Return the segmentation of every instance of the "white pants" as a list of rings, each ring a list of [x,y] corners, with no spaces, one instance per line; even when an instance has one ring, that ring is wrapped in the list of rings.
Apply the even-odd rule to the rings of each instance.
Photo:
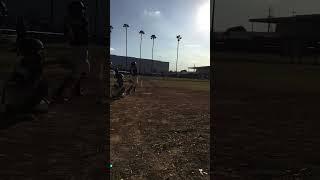
[[[131,76],[131,78],[130,78],[133,86],[136,87],[138,83],[138,76]]]

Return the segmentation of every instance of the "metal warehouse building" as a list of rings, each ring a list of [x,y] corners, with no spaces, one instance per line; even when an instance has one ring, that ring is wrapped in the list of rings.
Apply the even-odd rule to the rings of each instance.
[[[151,74],[151,72],[154,73],[163,73],[165,74],[169,72],[169,62],[157,61],[158,60],[143,59],[132,57],[127,57],[127,62],[125,56],[110,55],[111,60],[112,64],[122,70],[129,70],[131,62],[135,62],[134,61],[137,63],[138,71],[139,72],[142,74]]]
[[[6,3],[8,10],[8,17],[3,28],[15,29],[16,20],[17,16],[24,16],[29,31],[41,31],[62,33],[63,31],[64,18],[67,13],[67,6],[72,0],[29,0],[25,1],[19,0],[2,0]],[[93,0],[83,0],[83,1],[87,8],[87,17],[89,21],[89,30],[90,36],[94,39],[102,42],[105,41],[109,32],[108,25],[109,18],[108,14],[109,10],[108,3],[107,1]]]

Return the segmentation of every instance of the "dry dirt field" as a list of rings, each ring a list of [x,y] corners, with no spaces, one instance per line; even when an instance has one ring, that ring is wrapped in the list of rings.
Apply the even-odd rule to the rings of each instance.
[[[14,121],[4,121],[4,117],[0,117],[0,180],[6,180],[49,179],[56,180],[80,180],[84,179],[101,180],[106,179],[107,175],[107,140],[106,136],[108,132],[106,132],[108,120],[105,117],[106,107],[102,105],[96,104],[98,81],[97,76],[92,76],[87,84],[89,88],[87,96],[75,98],[71,102],[64,104],[60,104],[50,107],[48,114],[37,115],[32,118],[21,118]],[[1,50],[1,72],[0,89],[3,81],[11,70],[16,58],[14,52],[9,52],[6,47]],[[51,90],[55,88],[61,83],[66,72],[62,70],[60,66],[51,66],[45,70]],[[48,59],[56,58],[60,55],[52,52],[62,52],[56,48],[48,47]],[[93,59],[98,57],[98,52],[95,56],[93,53]],[[97,63],[93,62],[94,68],[97,68]]]
[[[50,107],[48,114],[38,115],[31,118],[22,118],[15,121],[7,122],[1,117],[0,136],[0,180],[7,180],[50,179],[57,180],[106,179],[108,172],[107,156],[108,134],[110,132],[111,154],[113,166],[111,171],[112,179],[209,179],[209,148],[209,137],[210,133],[209,124],[209,83],[201,81],[190,81],[185,79],[177,80],[169,79],[165,80],[145,78],[142,87],[137,89],[137,94],[112,102],[110,131],[107,131],[109,121],[106,106],[96,104],[96,93],[98,81],[96,77],[92,77],[88,83],[89,90],[87,96],[77,98],[66,104],[60,104]],[[1,76],[0,81],[0,87],[10,71],[11,71],[16,58],[15,53],[8,51],[8,47],[0,47],[1,56],[0,67]],[[61,83],[66,72],[58,66],[51,66],[45,69],[51,91]],[[47,51],[48,61],[66,56],[63,46],[55,45],[49,45]],[[94,68],[97,68],[97,64],[93,63]],[[203,174],[198,170],[203,169]]]
[[[320,137],[319,126],[320,128],[319,117],[320,87],[319,84],[320,67],[307,65],[240,63],[233,62],[229,63],[216,62],[214,77],[214,105],[213,122],[215,127],[213,132],[215,139],[213,143],[216,148],[213,153],[214,155],[214,174],[216,180],[243,179],[285,179],[284,175],[287,170],[291,170],[290,176],[292,180],[294,172],[307,168],[310,170],[309,175],[300,174],[306,179],[320,179],[320,157],[318,153],[320,149],[319,143]]]
[[[210,102],[209,95],[209,81],[198,81],[170,79],[164,80],[160,78],[156,79],[147,78],[143,78],[142,86],[137,90],[136,94],[114,102],[111,105],[111,159],[113,166],[111,174],[113,179],[154,179],[152,180],[169,179],[175,180],[182,179],[209,179],[209,159],[209,147],[210,127],[209,106]],[[199,169],[203,169],[203,176],[200,172]]]

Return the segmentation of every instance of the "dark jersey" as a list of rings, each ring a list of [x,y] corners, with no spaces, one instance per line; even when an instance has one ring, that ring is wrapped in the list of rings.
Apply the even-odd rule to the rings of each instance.
[[[121,73],[117,72],[115,76],[116,76],[117,82],[120,88],[121,87],[122,87],[124,82],[123,75]]]
[[[65,27],[65,35],[66,37],[69,41],[70,45],[78,46],[79,45],[88,45],[88,22],[86,18],[84,17],[75,18],[73,17],[67,17]]]
[[[9,16],[8,15],[8,11],[6,5],[3,1],[0,1],[0,26],[2,26],[4,22],[5,17]]]
[[[137,74],[137,67],[134,65],[133,67],[132,65],[130,71],[131,75],[136,76]]]

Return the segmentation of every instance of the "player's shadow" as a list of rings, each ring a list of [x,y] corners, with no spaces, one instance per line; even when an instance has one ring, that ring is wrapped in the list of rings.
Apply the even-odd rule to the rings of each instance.
[[[33,117],[31,116],[16,116],[10,115],[3,113],[1,113],[0,116],[0,130],[7,129],[11,127],[16,125],[17,124],[28,121],[32,121],[33,119]]]

